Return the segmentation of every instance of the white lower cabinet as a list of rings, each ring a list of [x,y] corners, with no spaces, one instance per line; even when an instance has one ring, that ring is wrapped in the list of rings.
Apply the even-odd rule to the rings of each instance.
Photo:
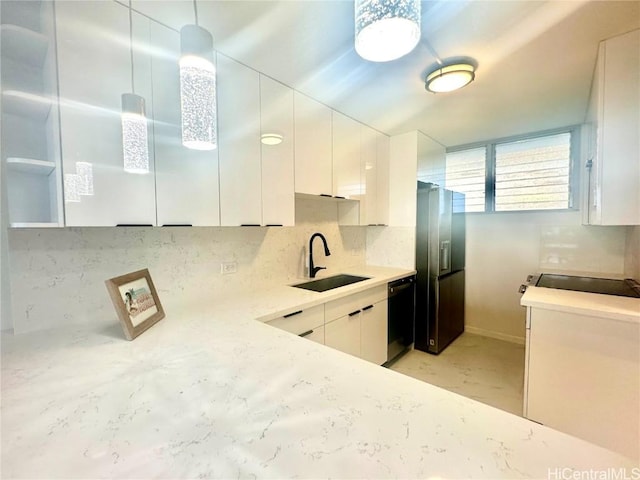
[[[388,301],[386,299],[363,308],[361,313],[360,328],[360,355],[363,359],[379,365],[386,362],[387,358],[388,321],[387,308]]]
[[[387,361],[387,339],[388,325],[387,302],[387,285],[382,285],[354,294],[350,295],[310,308],[296,311],[267,322],[271,326],[278,328],[379,365]]]
[[[307,309],[295,311],[268,322],[269,325],[292,333],[321,344],[325,344],[324,321],[324,305],[319,305]]]
[[[360,326],[361,322],[360,313],[359,311],[351,315],[346,315],[330,322],[325,324],[325,345],[335,349],[355,356],[360,357]]]
[[[524,417],[631,457],[637,458],[640,447],[640,359],[640,326],[637,322],[622,321],[609,318],[529,307],[525,359]]]
[[[325,304],[325,345],[378,364],[385,363],[387,354],[387,285],[382,285],[332,301]]]

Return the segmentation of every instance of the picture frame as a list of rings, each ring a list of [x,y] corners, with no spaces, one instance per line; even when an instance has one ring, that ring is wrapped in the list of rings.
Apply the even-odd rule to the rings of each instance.
[[[104,281],[127,339],[131,341],[166,316],[163,309],[148,269],[136,271]]]

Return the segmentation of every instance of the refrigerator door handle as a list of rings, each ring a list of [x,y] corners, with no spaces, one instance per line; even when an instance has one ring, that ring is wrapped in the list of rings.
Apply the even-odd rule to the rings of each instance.
[[[449,270],[450,266],[450,241],[446,240],[441,242],[440,247],[440,270],[443,271]]]

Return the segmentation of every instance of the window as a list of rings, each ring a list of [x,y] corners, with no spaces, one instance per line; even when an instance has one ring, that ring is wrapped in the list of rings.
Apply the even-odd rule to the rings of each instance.
[[[558,209],[567,209],[572,207],[572,148],[574,131],[568,130],[551,134],[533,135],[515,140],[487,142],[481,146],[467,148],[455,149],[447,153],[446,162],[446,188],[464,193],[466,197],[465,202],[465,212],[500,211],[516,211]]]
[[[484,211],[485,203],[485,195],[486,147],[467,149],[447,154],[446,161],[445,184],[447,189],[457,191],[465,194],[465,211],[470,212],[480,212]]]

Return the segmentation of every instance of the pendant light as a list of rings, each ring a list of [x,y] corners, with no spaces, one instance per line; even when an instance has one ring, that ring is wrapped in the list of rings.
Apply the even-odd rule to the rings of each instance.
[[[198,25],[198,16],[196,0],[194,0],[195,25],[186,25],[180,30],[181,46],[181,57],[179,61],[180,75],[180,88],[182,127],[182,144],[189,149],[202,150],[214,150],[217,146],[216,79],[216,71],[213,61],[213,39],[210,33]]]
[[[355,48],[358,54],[364,59],[376,62],[385,62],[397,59],[407,54],[413,50],[420,40],[421,4],[420,0],[355,0]]]
[[[131,83],[132,93],[128,93],[122,94],[122,115],[121,113],[124,169],[127,173],[145,174],[149,172],[149,156],[147,122],[145,114],[145,101],[142,96],[135,94],[133,45],[132,11],[129,7],[131,75]]]

